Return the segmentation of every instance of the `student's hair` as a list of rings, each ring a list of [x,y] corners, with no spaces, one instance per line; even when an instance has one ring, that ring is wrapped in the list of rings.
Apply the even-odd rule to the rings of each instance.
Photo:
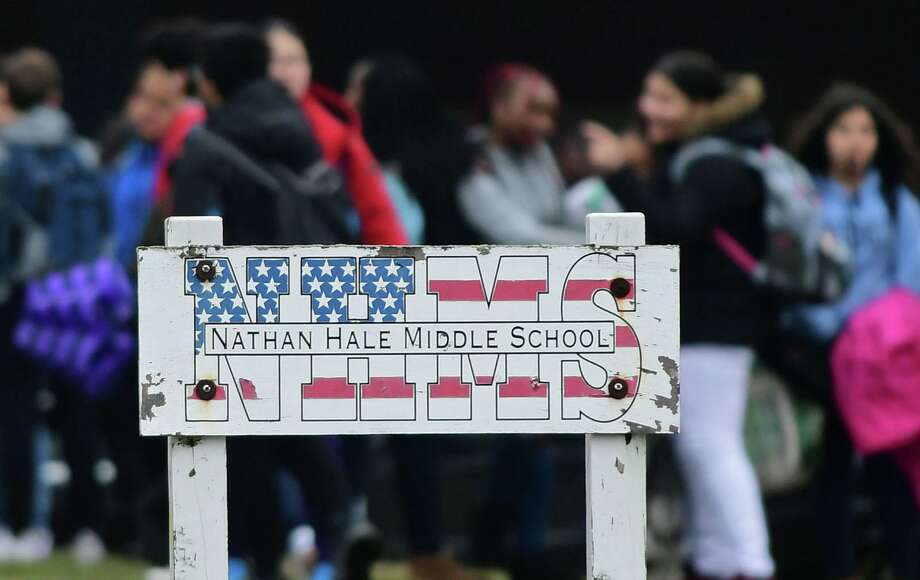
[[[47,101],[61,90],[61,75],[58,63],[50,53],[42,49],[30,47],[17,50],[3,60],[3,78],[7,84],[10,100],[14,108],[20,111],[26,111]]]
[[[363,98],[361,103],[362,127],[365,138],[377,158],[383,161],[397,160],[405,149],[422,139],[429,139],[443,129],[446,120],[444,112],[429,79],[414,61],[395,55],[383,55],[362,61],[368,69],[363,81]]]
[[[249,82],[266,77],[269,61],[269,50],[263,37],[255,27],[240,23],[216,25],[204,38],[200,65],[204,76],[212,82],[223,97],[228,98]]]
[[[261,31],[266,35],[272,32],[277,31],[288,33],[296,38],[306,45],[306,39],[301,29],[292,21],[287,19],[276,17],[272,17],[262,22],[261,27]]]
[[[687,50],[682,50],[669,53],[663,56],[652,66],[651,71],[663,75],[676,85],[691,101],[699,101],[710,102],[719,98],[726,90],[726,78],[722,69],[714,59],[705,53]]]
[[[530,65],[518,62],[502,62],[491,66],[483,77],[478,114],[481,121],[490,121],[491,107],[495,102],[508,96],[514,86],[523,79],[528,78],[543,79],[550,82],[548,77],[538,69]]]
[[[897,187],[906,185],[915,192],[919,191],[918,168],[918,152],[907,124],[875,94],[865,88],[851,84],[839,83],[829,88],[794,130],[789,148],[812,172],[823,173],[829,171],[829,160],[826,143],[826,136],[833,125],[843,113],[858,107],[866,109],[873,119],[878,136],[878,148],[871,164],[881,173],[882,192],[891,212],[896,208],[895,198]]]
[[[170,71],[178,71],[190,69],[195,64],[206,29],[202,21],[192,18],[183,19],[155,24],[147,33],[142,43],[142,58],[143,62],[156,61]]]
[[[469,169],[472,161],[473,149],[468,143],[460,128],[446,112],[429,78],[416,63],[404,57],[392,55],[386,55],[362,61],[370,68],[364,78],[361,111],[364,136],[374,155],[382,162],[398,162],[408,187],[419,197],[447,196]]]
[[[193,68],[199,55],[206,28],[202,21],[192,18],[185,18],[179,20],[156,24],[146,33],[141,46],[141,63],[140,72],[150,63],[157,63],[171,72],[190,72]],[[187,95],[194,95],[196,89],[192,75],[188,74],[184,90]]]

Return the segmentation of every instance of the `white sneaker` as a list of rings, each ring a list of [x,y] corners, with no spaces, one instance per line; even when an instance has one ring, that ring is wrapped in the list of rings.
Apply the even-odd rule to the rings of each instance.
[[[51,554],[54,544],[54,540],[52,532],[46,528],[30,527],[21,533],[16,543],[14,558],[19,562],[28,563],[32,563],[46,560]]]
[[[83,529],[76,534],[71,546],[71,551],[73,559],[80,565],[90,565],[95,564],[104,559],[107,553],[106,548],[101,538],[93,531],[89,529]]]
[[[315,531],[310,525],[301,525],[290,531],[288,538],[288,552],[298,556],[305,557],[316,551],[316,536]]]
[[[13,561],[16,549],[16,538],[8,528],[4,527],[0,527],[0,564]]]
[[[316,563],[318,556],[316,545],[316,535],[313,527],[303,525],[295,528],[289,533],[287,551],[282,560],[282,577],[294,580],[301,580],[310,579],[313,575],[312,571]]]

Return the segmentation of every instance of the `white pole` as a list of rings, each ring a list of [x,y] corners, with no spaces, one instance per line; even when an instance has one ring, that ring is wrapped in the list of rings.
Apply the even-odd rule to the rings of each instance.
[[[646,440],[643,434],[621,435],[586,435],[587,570],[589,580],[644,580],[646,576]],[[590,214],[586,220],[587,243],[598,246],[640,246],[645,244],[645,217],[638,213]]]
[[[227,459],[225,437],[170,437],[168,443],[168,457],[170,521],[170,565],[172,577],[179,580],[224,579],[228,577]],[[165,246],[172,247],[209,248],[223,246],[222,220],[218,217],[173,217],[167,219],[165,225]]]

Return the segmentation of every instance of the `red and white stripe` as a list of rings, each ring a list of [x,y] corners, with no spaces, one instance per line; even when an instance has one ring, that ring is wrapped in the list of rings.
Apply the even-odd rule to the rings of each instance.
[[[313,356],[310,363],[311,382],[302,384],[302,417],[304,421],[331,420],[347,420],[354,421],[358,419],[357,394],[357,386],[348,378],[348,362],[346,357]]]
[[[480,262],[474,257],[432,257],[427,260],[428,292],[438,297],[438,322],[503,320],[512,321],[539,321],[539,296],[548,292],[548,258],[544,256],[504,256],[499,259],[494,276],[480,269]],[[536,390],[531,388],[532,379],[539,374],[538,356],[468,356],[442,355],[439,359],[439,381],[429,386],[429,416],[433,419],[470,419],[472,407],[472,384],[491,385],[497,390],[496,401],[498,416],[502,415],[501,409],[507,409],[509,417],[541,415],[548,405],[541,402],[541,397],[548,399],[548,391],[539,386]],[[497,358],[501,359],[500,364],[510,364],[518,368],[517,375],[509,379],[506,370],[496,374]],[[468,365],[472,372],[462,373],[461,364]],[[504,358],[519,360],[512,363],[505,363]]]
[[[580,260],[574,266],[566,282],[563,292],[563,303],[581,303],[589,307],[598,297],[596,295],[599,291],[606,299],[615,301],[617,311],[622,312],[634,311],[636,304],[635,256],[618,256],[616,260],[611,256],[602,253],[601,258],[586,257]],[[610,290],[613,279],[623,278],[630,283],[630,290],[625,298],[614,298]]]
[[[428,292],[438,297],[438,321],[482,321],[506,319],[511,320],[538,320],[538,296],[548,290],[548,261],[546,257],[536,256],[502,256],[499,261],[495,277],[483,275],[475,257],[431,257],[427,261]],[[534,276],[534,272],[543,272],[541,276]]]
[[[280,360],[277,356],[269,357],[231,356],[226,358],[228,367],[235,382],[234,386],[245,410],[245,415],[250,420],[257,421],[280,420]],[[269,360],[272,364],[267,364]]]
[[[210,401],[227,401],[227,389],[225,384],[218,384],[215,395]],[[186,399],[189,401],[203,401],[198,395],[194,385],[190,385],[186,387],[187,393]]]
[[[615,259],[607,254],[596,254],[580,259],[573,267],[563,289],[562,300],[563,321],[589,321],[606,320],[615,322],[612,353],[585,355],[579,364],[567,363],[563,365],[563,417],[575,419],[586,415],[602,420],[615,418],[632,402],[638,389],[641,363],[639,340],[631,326],[618,313],[634,311],[636,307],[635,257],[631,256],[619,256]],[[627,381],[627,397],[617,400],[608,397],[608,382],[615,377]],[[616,299],[609,290],[615,278],[625,278],[630,284],[630,292],[625,298]]]
[[[185,385],[185,392],[186,416],[189,421],[220,421],[225,420],[229,417],[228,384],[230,374],[223,357],[206,356],[201,352],[196,351],[195,360],[195,379],[208,378],[216,378],[217,387],[214,398],[208,401],[201,400],[198,396],[195,389],[197,382]]]
[[[415,386],[406,382],[406,360],[404,356],[376,356],[369,359],[369,380],[360,386],[360,414],[362,420],[411,420],[415,418]]]
[[[472,416],[472,386],[462,371],[461,366],[462,361],[460,355],[439,355],[437,359],[438,380],[428,386],[428,420],[470,420]]]
[[[527,355],[508,355],[506,359],[507,379],[497,385],[497,415],[499,419],[549,419],[549,392],[548,383],[539,380],[539,355]]]

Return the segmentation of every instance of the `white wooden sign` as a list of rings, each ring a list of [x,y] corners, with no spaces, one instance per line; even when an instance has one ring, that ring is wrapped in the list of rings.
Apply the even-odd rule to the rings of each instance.
[[[169,218],[166,223],[166,247],[138,249],[140,320],[140,427],[143,435],[169,435],[170,541],[172,577],[184,579],[227,578],[226,436],[401,433],[586,433],[587,573],[591,579],[645,579],[645,434],[678,432],[679,366],[678,249],[646,246],[642,214],[591,214],[586,221],[586,247],[453,247],[448,248],[290,247],[223,247],[221,218]]]
[[[590,247],[307,247],[141,248],[139,254],[141,395],[141,432],[146,435],[254,435],[410,433],[618,433],[638,429],[677,431],[678,248],[658,246],[607,248]]]

